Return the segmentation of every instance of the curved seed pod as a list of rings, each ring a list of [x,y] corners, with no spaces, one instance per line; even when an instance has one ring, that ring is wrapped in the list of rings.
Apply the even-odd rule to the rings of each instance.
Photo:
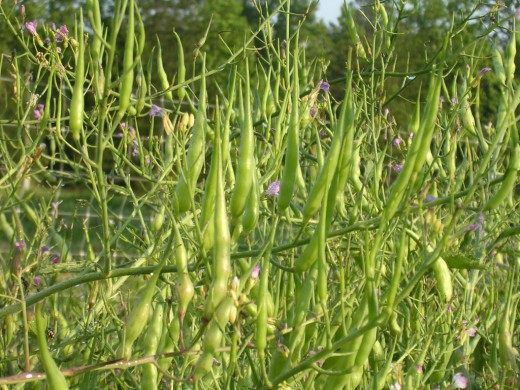
[[[289,205],[293,195],[294,188],[296,181],[296,175],[299,168],[299,90],[298,62],[299,60],[299,32],[296,33],[295,43],[293,67],[292,94],[291,101],[291,109],[289,123],[289,127],[287,133],[287,144],[285,150],[285,161],[280,186],[280,191],[277,204],[280,212],[286,209]]]
[[[73,89],[70,111],[69,126],[74,139],[79,141],[83,126],[84,104],[84,100],[83,89],[85,68],[84,49],[83,17],[81,8],[80,11],[80,18],[78,38],[79,42],[76,59],[75,82]]]
[[[193,128],[193,133],[189,148],[187,153],[185,170],[183,168],[183,173],[179,178],[175,191],[176,211],[180,213],[187,211],[190,207],[194,195],[197,182],[204,163],[205,147],[205,140],[207,128],[206,117],[206,90],[205,67],[205,55],[203,59],[201,78],[201,89],[199,97],[199,103],[197,111],[195,115],[195,120]]]
[[[144,329],[148,321],[150,309],[156,286],[158,280],[166,259],[165,257],[158,266],[156,270],[146,285],[142,289],[139,294],[136,303],[129,314],[125,322],[125,336],[123,344],[121,346],[119,356],[125,359],[129,359],[132,353],[133,345]],[[171,239],[169,245],[171,245]]]
[[[495,194],[488,200],[483,209],[486,211],[494,209],[498,207],[507,197],[514,189],[518,172],[520,169],[520,145],[516,145],[512,151],[509,164],[504,177],[503,181],[501,185]]]
[[[366,53],[364,48],[361,42],[352,14],[349,4],[345,2],[342,10],[343,10],[348,31],[351,39],[356,49],[356,55],[362,59],[366,59]]]
[[[170,89],[170,84],[165,70],[163,65],[162,56],[162,51],[159,39],[159,37],[155,37],[157,38],[157,45],[158,49],[157,56],[157,75],[158,75],[162,90],[165,91],[165,95],[168,100],[173,103],[173,97],[172,92]]]
[[[134,8],[134,0],[129,0],[128,7],[129,12],[128,17],[123,60],[123,72],[121,76],[119,95],[119,99],[118,116],[121,117],[125,114],[130,104],[130,99],[133,86],[134,72],[133,73],[134,50],[135,27]]]
[[[177,81],[178,85],[181,85],[177,90],[177,94],[178,98],[182,101],[186,94],[186,88],[182,84],[185,82],[185,77],[186,71],[184,57],[183,47],[182,42],[178,34],[174,30],[173,33],[176,39],[177,45],[177,50],[178,55],[177,62],[178,68],[177,77]]]
[[[303,210],[303,224],[306,224],[313,215],[321,208],[324,195],[329,188],[338,167],[338,173],[342,178],[340,185],[345,183],[350,170],[353,146],[352,148],[353,128],[353,105],[351,97],[351,90],[350,77],[347,77],[347,85],[345,95],[340,114],[340,118],[337,122],[332,143],[324,163],[311,190]],[[349,141],[345,146],[343,142],[345,131],[348,131]],[[343,161],[341,166],[337,166],[341,155]],[[341,185],[339,190],[342,191]]]
[[[323,367],[325,369],[340,370],[347,370],[355,367],[356,359],[359,350],[364,338],[364,335],[360,335],[349,342],[339,350],[344,356],[335,356],[328,359],[324,362]],[[368,314],[368,306],[366,297],[364,297],[362,301],[352,314],[352,322],[348,330],[353,330],[359,328],[366,319]],[[344,375],[334,376],[328,376],[324,388],[341,388],[357,376],[352,372]],[[335,336],[338,337],[343,336],[343,329]]]
[[[243,213],[253,182],[254,160],[255,141],[253,129],[251,106],[251,98],[249,70],[248,62],[246,58],[246,64],[245,97],[240,93],[241,89],[239,83],[239,93],[240,105],[244,107],[242,119],[242,124],[238,164],[235,171],[236,175],[235,186],[231,197],[230,206],[231,215],[233,219],[238,219]]]
[[[437,283],[437,287],[440,295],[443,301],[447,302],[451,301],[453,293],[453,287],[451,278],[451,274],[449,268],[446,263],[443,259],[439,257],[432,265],[432,269]]]
[[[144,340],[145,350],[145,354],[147,356],[156,354],[162,334],[164,308],[162,303],[158,303],[155,308],[152,318],[148,326]],[[157,368],[154,363],[149,363],[142,366],[141,389],[158,389],[158,373]]]
[[[53,390],[61,390],[70,389],[63,374],[52,357],[47,344],[46,335],[46,323],[41,310],[42,303],[38,303],[35,309],[36,331],[40,359],[46,373],[48,383]]]

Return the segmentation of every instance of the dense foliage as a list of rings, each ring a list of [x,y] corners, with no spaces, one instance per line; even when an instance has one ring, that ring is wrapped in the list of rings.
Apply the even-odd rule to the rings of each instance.
[[[315,19],[313,4],[300,0],[274,2],[117,0],[112,2],[41,1],[0,2],[2,44],[0,144],[0,387],[55,388],[314,388],[318,389],[519,388],[518,321],[520,262],[518,177],[520,148],[516,113],[520,98],[515,62],[520,14],[510,7],[471,1],[377,1],[344,6],[337,25],[327,26]]]

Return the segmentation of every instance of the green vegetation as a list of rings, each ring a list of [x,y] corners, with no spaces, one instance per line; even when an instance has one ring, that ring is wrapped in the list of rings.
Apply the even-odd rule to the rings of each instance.
[[[520,14],[511,7],[471,1],[378,1],[344,5],[337,25],[327,26],[315,18],[315,5],[303,0],[259,1],[205,1],[89,0],[77,13],[75,1],[0,2],[2,104],[0,131],[0,389],[9,388],[267,388],[337,389],[518,388],[520,272],[518,172],[520,168],[520,147],[516,113],[520,98],[515,62]]]

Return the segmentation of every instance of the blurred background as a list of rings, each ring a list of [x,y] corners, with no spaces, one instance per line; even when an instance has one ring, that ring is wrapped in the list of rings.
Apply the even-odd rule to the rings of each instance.
[[[207,54],[207,68],[212,69],[223,63],[236,48],[241,46],[258,25],[260,12],[265,15],[279,4],[279,0],[139,0],[147,33],[146,58],[155,45],[158,37],[163,47],[162,54],[166,72],[172,76],[176,70],[176,47],[173,29],[181,36],[186,54],[189,76],[192,54],[197,43],[204,35],[209,24],[209,32],[203,49]],[[502,40],[500,31],[507,32],[501,25],[508,26],[516,7],[520,7],[520,0],[422,0],[386,1],[382,0],[391,21],[400,18],[399,29],[394,31],[395,51],[387,54],[395,60],[395,72],[410,72],[420,70],[440,46],[454,16],[461,19],[471,14],[461,39],[453,44],[468,49],[476,38],[492,30],[497,32],[489,39]],[[318,61],[327,79],[332,80],[344,75],[344,65],[347,52],[351,46],[345,16],[344,0],[292,0],[291,29],[304,18],[305,22],[300,37],[308,59]],[[36,20],[40,23],[64,24],[73,30],[75,11],[86,2],[77,0],[4,0],[3,4],[15,14],[25,7],[25,21]],[[398,91],[398,96],[388,103],[388,107],[398,123],[407,120],[409,113],[399,104],[406,100],[415,100],[424,80],[420,75],[401,92],[402,79],[390,79],[385,98]],[[372,18],[374,0],[352,0],[347,3],[355,9],[354,15],[358,25],[362,27],[361,39],[366,48],[372,45],[373,29],[370,22]],[[0,26],[0,53],[9,56],[19,43],[3,22]],[[0,84],[0,117],[8,117],[8,86]],[[285,17],[273,18],[273,33],[282,39],[285,35]],[[102,14],[105,24],[109,23],[113,8],[114,0],[102,1]],[[485,67],[492,67],[491,59],[483,48],[477,60]],[[493,76],[489,75],[486,93],[489,99],[494,99]],[[476,59],[469,56],[451,60],[460,67]],[[344,86],[340,83],[333,86],[332,93],[339,97]],[[228,73],[222,72],[215,77],[215,81],[224,83]],[[398,4],[404,4],[403,12],[396,14]],[[256,42],[257,50],[261,52],[261,42]],[[6,75],[5,69],[1,69],[1,77]],[[363,60],[359,66],[363,71]],[[121,45],[124,37],[120,34]]]

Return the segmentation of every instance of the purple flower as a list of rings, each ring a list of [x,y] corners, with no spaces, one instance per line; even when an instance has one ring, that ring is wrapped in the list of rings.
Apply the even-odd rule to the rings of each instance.
[[[26,246],[25,242],[22,240],[18,241],[15,242],[15,247],[18,251],[22,251]]]
[[[416,372],[419,374],[423,374],[424,370],[424,366],[420,364],[417,364],[415,368],[416,368]]]
[[[251,278],[255,280],[258,279],[260,273],[260,269],[261,269],[259,264],[256,264],[253,268],[251,272]]]
[[[309,113],[310,113],[311,118],[315,118],[317,114],[318,110],[316,106],[312,106],[310,109]]]
[[[460,389],[464,389],[468,387],[469,382],[468,378],[463,375],[463,374],[459,372],[454,375],[452,381],[455,388]]]
[[[50,249],[47,245],[43,245],[40,249],[40,252],[43,254],[48,253]]]
[[[330,84],[328,82],[321,80],[320,79],[319,88],[319,89],[325,92],[329,92],[330,88]]]
[[[466,232],[467,231],[473,232],[479,230],[481,228],[481,224],[479,223],[471,223],[473,224],[469,224],[466,228]]]
[[[517,21],[520,21],[520,8],[517,8],[515,12],[515,17]]]
[[[38,287],[38,285],[39,287],[42,281],[42,277],[38,275],[33,278],[33,284]]]
[[[428,194],[425,199],[426,202],[429,203],[427,202],[432,202],[436,200],[437,198],[434,196],[430,194]]]
[[[154,104],[153,103],[150,109],[149,114],[152,117],[162,117],[164,114],[164,109]]]
[[[397,138],[396,136],[392,142],[394,147],[399,147],[401,145],[402,141],[402,140],[398,135]]]
[[[61,25],[57,31],[56,29],[56,34],[55,36],[56,42],[60,43],[61,42],[68,38],[68,33],[69,33],[68,29],[66,25]]]
[[[34,36],[37,35],[37,30],[36,32],[37,25],[37,21],[35,20],[24,23],[24,26],[27,32]]]
[[[486,74],[492,71],[493,70],[489,67],[485,67],[483,68],[478,72],[478,76],[476,77],[482,77]]]
[[[43,116],[44,106],[44,104],[39,103],[41,104],[37,104],[36,108],[33,111],[33,115],[36,120],[40,120]]]
[[[51,257],[51,263],[55,265],[60,263],[60,256],[56,254]]]
[[[474,327],[472,327],[466,330],[466,334],[470,337],[475,337],[475,336],[477,333],[477,329]]]
[[[274,197],[279,195],[280,187],[280,181],[275,181],[271,183],[270,183],[266,191],[266,195]]]
[[[50,38],[48,37],[47,36],[44,40],[44,44],[45,46],[49,46],[51,42]]]
[[[403,167],[403,164],[399,163],[396,163],[392,165],[392,168],[394,172],[399,173],[400,173]]]

